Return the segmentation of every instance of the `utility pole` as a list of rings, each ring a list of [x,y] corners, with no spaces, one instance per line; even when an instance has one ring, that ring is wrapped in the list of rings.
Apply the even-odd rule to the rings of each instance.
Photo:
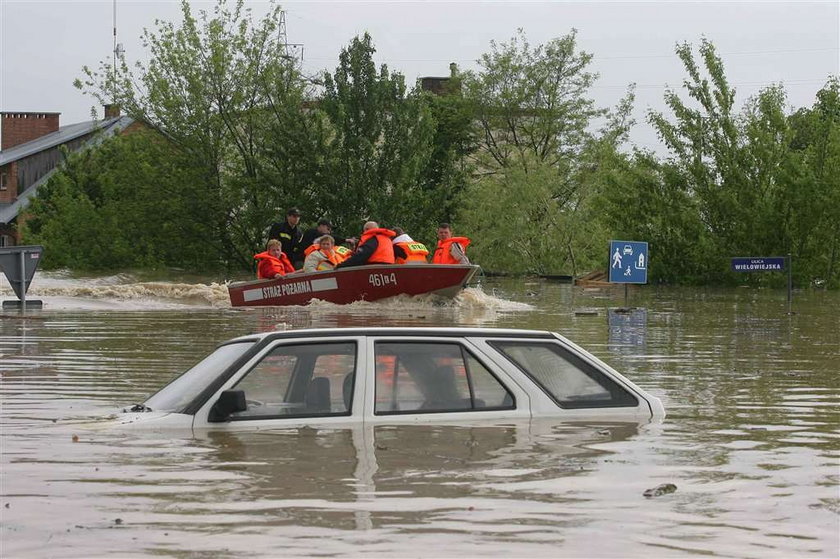
[[[285,10],[280,12],[280,17],[278,39],[283,48],[282,57],[286,60],[293,61],[298,58],[296,55],[299,51],[299,56],[301,67],[304,59],[304,45],[301,43],[290,43],[288,42],[285,16],[286,14]]]

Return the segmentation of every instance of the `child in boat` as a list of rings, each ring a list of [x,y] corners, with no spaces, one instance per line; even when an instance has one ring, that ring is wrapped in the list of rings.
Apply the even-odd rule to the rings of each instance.
[[[296,272],[290,260],[282,251],[280,241],[276,239],[270,239],[266,246],[266,251],[255,255],[254,257],[258,262],[257,277],[260,279],[272,279],[282,277],[287,274]]]

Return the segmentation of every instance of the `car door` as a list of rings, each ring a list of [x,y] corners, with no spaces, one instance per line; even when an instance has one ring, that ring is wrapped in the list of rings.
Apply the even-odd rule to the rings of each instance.
[[[473,422],[479,420],[530,418],[528,395],[504,370],[491,363],[463,337],[397,336],[368,336],[367,347],[368,383],[365,387],[365,421],[378,424],[389,423]]]
[[[358,423],[363,416],[363,401],[356,397],[364,391],[366,361],[364,337],[358,336],[315,338],[281,338],[270,343],[229,378],[212,397],[205,402],[195,416],[194,428],[246,429],[291,428],[302,426],[339,425]]]

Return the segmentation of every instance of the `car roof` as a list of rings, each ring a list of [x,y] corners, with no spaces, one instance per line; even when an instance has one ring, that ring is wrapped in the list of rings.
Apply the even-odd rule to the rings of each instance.
[[[267,339],[285,339],[322,337],[357,336],[406,336],[429,337],[491,337],[556,339],[555,334],[549,331],[514,329],[450,327],[352,327],[350,328],[316,328],[266,332],[237,337],[225,343],[239,342],[248,340],[255,341],[263,341]]]

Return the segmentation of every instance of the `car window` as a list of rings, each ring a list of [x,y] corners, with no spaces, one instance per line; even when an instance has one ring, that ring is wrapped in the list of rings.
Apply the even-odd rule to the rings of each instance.
[[[281,345],[270,352],[245,375],[232,389],[244,391],[247,409],[230,415],[232,420],[242,419],[342,415],[349,415],[352,410],[352,399],[356,365],[356,344],[352,342],[338,343]]]
[[[375,347],[376,359],[375,414],[418,413],[468,411],[495,409],[511,409],[515,407],[514,399],[510,393],[489,370],[459,344],[448,343],[398,342],[376,342]]]
[[[595,367],[554,343],[536,342],[492,342],[490,343],[547,392],[560,407],[568,408],[615,407],[633,407],[639,405],[636,397]]]
[[[148,399],[144,404],[151,410],[181,413],[187,405],[191,402],[213,381],[254,345],[254,340],[230,343],[221,346]]]

